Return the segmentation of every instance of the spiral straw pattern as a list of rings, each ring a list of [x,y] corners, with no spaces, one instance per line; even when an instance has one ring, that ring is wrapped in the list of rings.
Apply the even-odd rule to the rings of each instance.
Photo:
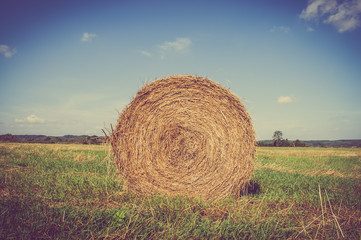
[[[131,102],[123,111],[111,136],[111,144],[114,152],[116,164],[125,180],[129,189],[145,195],[157,194],[184,195],[200,197],[206,199],[220,199],[230,196],[238,196],[249,181],[254,168],[255,140],[255,135],[250,117],[244,106],[236,96],[220,85],[205,78],[189,75],[182,76],[176,75],[157,80],[145,86],[139,91]]]

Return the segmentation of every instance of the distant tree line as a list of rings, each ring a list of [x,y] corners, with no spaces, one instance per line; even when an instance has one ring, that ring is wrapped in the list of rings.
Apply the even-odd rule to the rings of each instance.
[[[272,137],[273,141],[270,142],[266,141],[260,141],[258,142],[258,146],[265,146],[272,147],[270,146],[277,147],[306,147],[306,144],[298,139],[294,141],[292,141],[283,138],[283,134],[282,131],[276,130],[278,131],[275,131]]]
[[[45,143],[52,144],[59,143],[63,143],[90,144],[101,144],[105,142],[106,138],[93,135],[93,136],[82,135],[80,136],[71,135],[67,135],[60,137],[49,136],[41,135],[18,135],[6,134],[4,135],[0,135],[0,142],[9,142],[30,143]]]
[[[40,135],[18,135],[6,134],[4,135],[0,135],[0,142],[8,142],[31,143],[50,143],[48,144],[62,143],[71,144],[69,143],[82,144],[101,144],[107,141],[105,136],[94,136],[83,135],[79,136],[73,135],[66,135],[59,137]],[[257,144],[259,146],[276,147],[338,147],[357,148],[361,148],[361,139],[341,140],[310,140],[302,141],[298,140],[292,141],[283,138],[283,133],[278,130],[272,135],[272,140],[268,140],[258,141]]]

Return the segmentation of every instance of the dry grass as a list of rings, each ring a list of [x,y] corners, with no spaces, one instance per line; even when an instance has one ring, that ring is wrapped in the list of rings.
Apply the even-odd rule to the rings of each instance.
[[[361,166],[358,164],[361,160],[361,149],[339,148],[280,148],[271,148],[259,147],[257,150],[257,159],[255,162],[255,170],[271,170],[290,173],[298,173],[309,176],[322,175],[344,178],[361,179]]]
[[[147,239],[340,239],[360,239],[361,211],[360,207],[361,191],[360,179],[350,179],[349,173],[359,173],[360,158],[356,157],[322,156],[296,157],[292,155],[302,149],[292,148],[288,149],[274,148],[272,155],[258,155],[255,160],[256,168],[252,176],[253,188],[239,199],[229,198],[216,202],[202,201],[196,198],[160,196],[145,197],[124,189],[116,167],[104,151],[99,151],[99,146],[93,145],[94,151],[79,151],[84,145],[73,145],[70,150],[49,150],[48,146],[55,149],[57,145],[26,145],[19,143],[13,145],[0,143],[0,155],[4,158],[0,163],[0,239]],[[75,161],[77,155],[95,157],[94,161]],[[331,149],[335,153],[345,156],[347,151],[353,149]],[[306,152],[311,150],[320,151],[329,151],[330,149],[318,149],[302,148]],[[326,166],[330,174],[318,173]],[[341,173],[346,177],[331,174],[332,170]],[[263,148],[258,148],[257,152],[268,152]]]
[[[40,153],[45,148],[52,151],[74,150],[81,151],[98,151],[109,150],[109,145],[105,144],[98,145],[76,144],[55,144],[33,143],[0,143],[0,147],[11,150],[14,149],[20,149],[27,148],[32,150],[30,151],[36,151]]]
[[[238,196],[248,182],[253,170],[253,160],[255,152],[255,135],[250,117],[239,98],[223,87],[205,78],[188,75],[186,76],[173,76],[158,80],[142,88],[131,102],[120,115],[116,129],[112,132],[111,141],[118,168],[123,176],[127,181],[129,188],[139,193],[147,195],[157,193],[175,195],[187,195],[201,197],[205,199],[221,199],[231,195]]]
[[[259,147],[261,148],[257,148],[257,154],[264,155],[272,156],[273,155],[280,156],[278,155],[284,156],[307,157],[315,157],[313,156],[322,157],[326,157],[330,156],[335,157],[335,156],[342,157],[361,157],[361,151],[357,148],[313,148],[309,147],[305,148],[293,148],[285,147],[287,148]]]
[[[338,171],[332,170],[333,169],[325,170],[298,170],[293,168],[285,167],[281,166],[276,163],[272,163],[270,164],[266,164],[261,167],[256,167],[256,169],[268,170],[272,170],[281,172],[294,173],[299,173],[305,175],[313,176],[318,175],[324,175],[336,177],[361,179],[361,174],[353,174],[355,173],[349,174],[344,174]]]
[[[74,157],[74,160],[77,162],[94,161],[95,161],[95,157],[94,156],[90,156],[83,153],[80,153],[78,154]]]

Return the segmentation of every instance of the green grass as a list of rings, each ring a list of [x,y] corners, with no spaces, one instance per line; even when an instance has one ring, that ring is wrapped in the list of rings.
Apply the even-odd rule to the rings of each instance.
[[[142,197],[126,190],[106,146],[25,144],[9,144],[1,143],[0,148],[0,239],[295,239],[337,239],[343,236],[347,239],[361,239],[361,149],[293,148],[258,148],[255,161],[256,167],[248,194],[238,199],[229,198],[219,202],[206,202],[195,198],[158,196]]]

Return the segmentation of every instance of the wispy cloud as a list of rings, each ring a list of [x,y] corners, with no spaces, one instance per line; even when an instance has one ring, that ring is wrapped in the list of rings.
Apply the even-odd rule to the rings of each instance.
[[[309,0],[307,8],[302,11],[300,15],[300,18],[302,18],[306,20],[310,20],[318,18],[323,15],[325,14],[333,11],[337,5],[337,1],[335,0]]]
[[[277,101],[278,103],[283,104],[291,103],[293,102],[293,98],[289,96],[280,96]]]
[[[302,11],[299,17],[310,22],[310,20],[317,21],[322,20],[323,23],[328,24],[333,24],[340,33],[352,30],[360,26],[361,20],[360,21],[361,11],[361,0],[346,0],[339,3],[335,0],[309,0],[307,8]]]
[[[284,26],[273,26],[270,30],[270,32],[279,32],[288,33],[292,30],[288,27]]]
[[[18,123],[44,123],[45,121],[44,119],[40,118],[35,115],[30,115],[24,119],[15,119],[14,121]]]
[[[8,124],[6,116],[0,111],[0,120],[4,120],[4,126],[0,125],[0,134],[4,134],[8,132],[16,134],[40,134],[58,136],[69,134],[82,135],[82,134],[97,135],[103,135],[101,129],[107,128],[110,129],[110,124],[116,124],[119,114],[126,105],[129,104],[130,99],[120,99],[116,97],[96,92],[81,94],[77,93],[76,95],[64,96],[63,100],[56,105],[47,105],[46,103],[32,107],[20,107],[16,109],[16,113],[9,115]],[[26,115],[18,115],[26,113]]]
[[[176,40],[172,42],[166,41],[161,45],[159,47],[161,51],[162,58],[163,58],[168,54],[171,52],[179,52],[177,53],[188,51],[192,42],[189,38],[176,38]]]
[[[17,52],[16,48],[11,49],[9,46],[5,45],[0,45],[0,54],[1,54],[7,58],[9,58],[13,56]]]
[[[84,42],[88,42],[90,41],[97,36],[96,34],[92,33],[85,32],[84,31],[83,36],[80,41]]]
[[[141,50],[138,52],[143,55],[148,56],[148,57],[151,56],[151,53],[147,51]]]

